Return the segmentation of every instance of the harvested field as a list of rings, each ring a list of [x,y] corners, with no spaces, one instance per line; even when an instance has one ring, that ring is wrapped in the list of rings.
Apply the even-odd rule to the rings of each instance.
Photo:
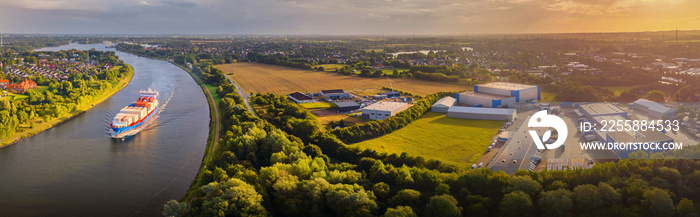
[[[231,64],[217,65],[216,67],[224,71],[227,76],[231,76],[246,92],[263,93],[271,92],[278,94],[288,94],[296,91],[305,92],[314,92],[326,89],[344,89],[348,91],[358,89],[389,87],[389,81],[385,78],[368,78],[356,76],[347,76],[326,72],[322,72],[255,63],[235,63]],[[404,78],[395,78],[390,80],[394,89],[404,91],[423,96],[429,94],[442,91],[455,91],[471,89],[469,86],[452,83],[446,83]]]

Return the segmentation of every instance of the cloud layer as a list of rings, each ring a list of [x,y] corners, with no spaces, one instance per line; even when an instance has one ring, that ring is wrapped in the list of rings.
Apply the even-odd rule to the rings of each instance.
[[[694,9],[700,8],[700,1],[690,0],[202,0],[198,1],[178,0],[122,0],[118,1],[102,0],[0,0],[0,26],[5,32],[28,33],[155,34],[379,34],[462,34],[487,33],[564,32],[635,31],[669,30],[677,28],[684,29],[700,29],[700,23]]]

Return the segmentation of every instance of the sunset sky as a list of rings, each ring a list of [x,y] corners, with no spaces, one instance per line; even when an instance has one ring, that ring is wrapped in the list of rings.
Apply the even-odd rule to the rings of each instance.
[[[200,1],[164,0],[0,0],[0,29],[7,33],[132,34],[337,34],[464,34],[489,33],[526,33],[651,31],[679,29],[684,30],[700,30],[700,1],[696,0],[204,0]]]

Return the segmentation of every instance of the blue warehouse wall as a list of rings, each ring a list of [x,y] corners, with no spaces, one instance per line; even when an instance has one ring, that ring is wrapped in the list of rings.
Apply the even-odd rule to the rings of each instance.
[[[476,85],[474,85],[474,92],[480,92],[478,90],[478,86]]]
[[[501,101],[502,100],[492,100],[492,108],[496,108],[498,107],[502,104]]]
[[[537,86],[537,100],[540,101],[541,99],[541,86]]]
[[[516,102],[520,102],[520,91],[518,90],[511,90],[511,95],[509,96],[514,96],[516,98]]]

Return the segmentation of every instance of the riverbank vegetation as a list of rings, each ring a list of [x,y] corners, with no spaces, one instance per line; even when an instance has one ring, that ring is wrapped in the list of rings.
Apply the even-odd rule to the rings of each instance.
[[[117,59],[114,52],[89,51],[92,59],[98,66],[91,69],[66,68],[65,79],[50,78],[44,74],[27,70],[22,73],[27,75],[26,79],[35,81],[42,88],[30,89],[23,93],[15,93],[13,98],[0,98],[0,138],[2,142],[0,146],[5,145],[52,127],[85,111],[109,97],[127,85],[133,74],[133,68]],[[87,62],[87,52],[73,50],[71,51],[49,52],[26,52],[24,60],[35,60],[60,58],[68,53],[85,58],[75,60]],[[10,73],[0,73],[0,79],[19,80],[17,75]],[[29,62],[19,63],[5,59],[5,63],[22,64],[30,64]],[[14,58],[6,53],[5,57]],[[112,67],[104,67],[106,63]]]

